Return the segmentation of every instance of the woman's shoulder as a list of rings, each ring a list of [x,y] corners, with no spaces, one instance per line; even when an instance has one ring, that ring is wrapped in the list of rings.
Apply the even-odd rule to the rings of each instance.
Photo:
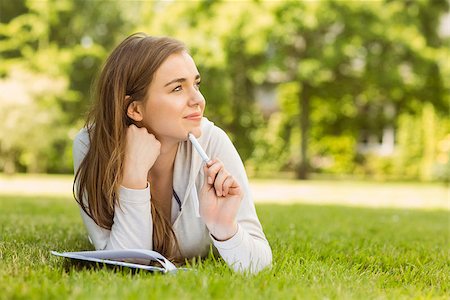
[[[201,124],[202,130],[202,134],[198,139],[201,144],[207,147],[216,147],[222,145],[225,141],[229,140],[229,136],[227,134],[222,128],[218,126],[213,122],[204,117]]]
[[[205,117],[203,117],[201,125],[202,130],[202,134],[199,138],[199,140],[204,140],[202,141],[206,142],[219,138],[224,135],[226,136],[226,134],[224,130],[218,126],[212,121],[211,121]]]
[[[82,127],[75,136],[73,142],[73,149],[72,147],[74,161],[74,165],[77,168],[87,153],[90,146],[90,141],[88,129],[86,127]]]
[[[87,128],[86,127],[82,127],[75,136],[74,141],[73,143],[74,147],[89,147],[90,143],[89,132]]]

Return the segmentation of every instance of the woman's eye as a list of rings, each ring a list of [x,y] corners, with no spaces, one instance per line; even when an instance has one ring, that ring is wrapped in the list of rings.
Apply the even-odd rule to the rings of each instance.
[[[176,91],[181,91],[182,88],[181,85],[178,86],[173,89],[174,93]]]
[[[199,88],[201,84],[201,81],[200,81],[196,82],[197,89],[198,88]]]

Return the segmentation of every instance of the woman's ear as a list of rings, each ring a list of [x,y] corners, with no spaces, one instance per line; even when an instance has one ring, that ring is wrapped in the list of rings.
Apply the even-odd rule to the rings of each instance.
[[[142,102],[140,101],[133,101],[128,105],[127,110],[127,116],[131,119],[136,122],[139,122],[143,120],[143,111]],[[130,96],[126,96],[125,99],[126,102],[129,102],[131,98]]]

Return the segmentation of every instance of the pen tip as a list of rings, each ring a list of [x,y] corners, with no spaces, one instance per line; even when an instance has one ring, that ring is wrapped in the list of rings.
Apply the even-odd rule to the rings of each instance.
[[[192,139],[195,139],[195,136],[191,133],[189,131],[188,136],[188,140],[191,140],[192,142]]]

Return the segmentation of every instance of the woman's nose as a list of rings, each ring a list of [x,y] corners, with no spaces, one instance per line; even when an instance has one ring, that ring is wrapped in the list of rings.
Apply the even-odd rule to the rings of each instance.
[[[205,101],[204,97],[203,96],[199,90],[195,89],[191,92],[189,104],[194,106],[195,105],[200,105],[204,103]]]

